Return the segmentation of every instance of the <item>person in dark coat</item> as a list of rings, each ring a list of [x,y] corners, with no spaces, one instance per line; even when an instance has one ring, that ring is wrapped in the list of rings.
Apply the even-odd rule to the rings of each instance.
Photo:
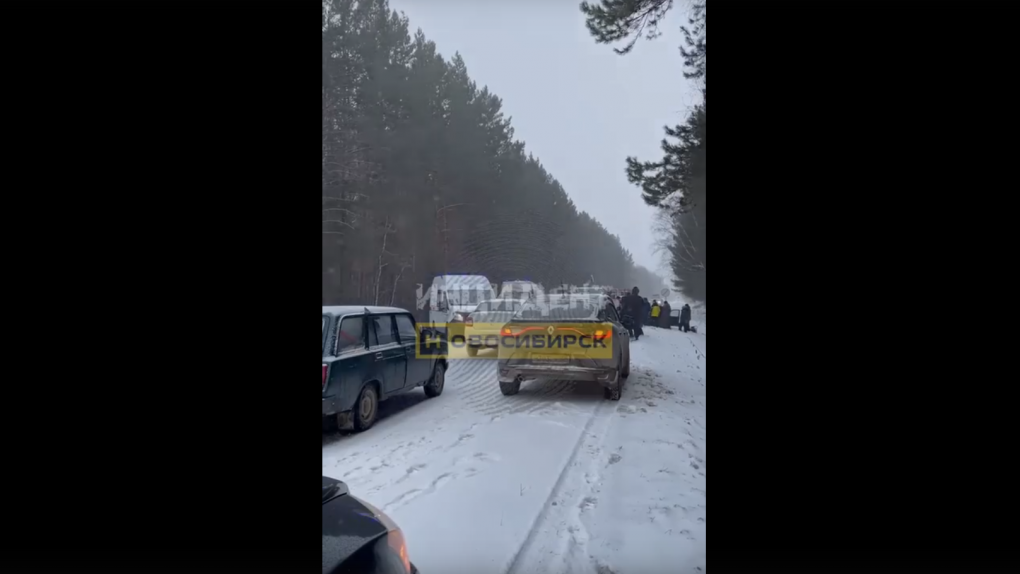
[[[638,296],[639,288],[635,286],[630,294],[626,295],[622,301],[622,312],[626,320],[627,326],[633,338],[636,342],[643,333],[641,317],[642,305],[642,299]]]
[[[643,298],[643,308],[642,310],[643,324],[650,324],[651,318],[651,305],[647,298]]]
[[[664,301],[661,306],[660,321],[659,326],[666,329],[670,329],[670,316],[671,308],[668,301]]]
[[[685,303],[683,307],[681,308],[679,325],[680,329],[684,332],[688,332],[690,329],[691,309],[688,304]]]

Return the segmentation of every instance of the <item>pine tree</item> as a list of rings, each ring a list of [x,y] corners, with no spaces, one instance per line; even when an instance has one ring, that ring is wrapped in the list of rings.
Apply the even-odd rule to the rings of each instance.
[[[471,80],[465,60],[458,53],[447,62],[420,29],[411,36],[407,18],[390,10],[386,0],[322,0],[322,87],[323,303],[388,304],[414,308],[416,283],[429,284],[433,276],[445,273],[477,273],[496,283],[511,279],[530,279],[548,285],[563,282],[582,284],[594,275],[600,283],[623,285],[635,273],[632,259],[616,237],[574,205],[566,191],[515,138],[510,119],[503,116],[499,97]]]
[[[707,161],[706,52],[706,0],[696,0],[687,26],[681,26],[685,43],[679,48],[685,65],[684,76],[699,83],[703,101],[692,110],[686,121],[673,127],[664,126],[666,135],[661,144],[663,156],[659,161],[641,161],[633,157],[626,158],[626,172],[629,181],[641,187],[643,200],[648,204],[669,211],[673,221],[669,239],[670,261],[675,280],[674,285],[690,297],[705,301],[706,291],[706,251],[705,246]],[[581,5],[589,29],[598,43],[607,43],[632,38],[618,54],[627,54],[643,33],[649,38],[657,36],[659,22],[672,6],[672,0],[602,0],[601,6]]]
[[[586,17],[586,25],[598,43],[613,43],[629,37],[632,39],[621,49],[613,49],[618,54],[628,54],[643,34],[648,39],[653,39],[661,34],[658,30],[659,23],[668,11],[672,8],[673,0],[601,0],[600,5],[593,5],[583,1],[579,7]]]

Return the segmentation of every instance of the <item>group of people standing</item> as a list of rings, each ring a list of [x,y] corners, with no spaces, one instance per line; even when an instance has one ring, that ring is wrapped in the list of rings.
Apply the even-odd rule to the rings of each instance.
[[[643,324],[662,328],[670,329],[669,321],[672,308],[667,300],[660,304],[656,299],[650,303],[648,299],[640,296],[638,287],[634,287],[631,293],[623,297],[620,303],[621,312],[624,316],[626,325],[635,341],[643,334]],[[685,332],[690,331],[691,310],[688,304],[684,304],[680,312],[679,329]]]

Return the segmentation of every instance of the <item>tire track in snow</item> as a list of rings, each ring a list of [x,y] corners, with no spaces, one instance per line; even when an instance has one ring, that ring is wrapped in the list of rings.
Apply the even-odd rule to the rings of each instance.
[[[508,414],[531,414],[556,408],[557,399],[573,392],[577,386],[577,382],[568,380],[547,379],[526,382],[520,394],[512,396],[504,396],[499,389],[497,371],[497,359],[475,359],[456,362],[449,372],[451,390],[455,390],[456,400],[468,409],[490,417]]]
[[[695,342],[694,337],[690,337],[688,340],[691,346],[694,348],[696,357],[700,361],[706,361],[707,357],[705,353]]]
[[[496,386],[496,375],[494,362],[490,360],[472,360],[467,364],[462,365],[458,371],[456,389],[459,402],[466,403],[472,403],[478,395],[485,393],[492,387]]]
[[[546,380],[527,382],[519,395],[503,396],[498,389],[498,381],[493,383],[492,390],[471,404],[474,409],[486,415],[504,414],[531,414],[541,410],[552,408],[557,403],[556,399],[573,391],[576,386],[576,382],[567,380]]]
[[[489,364],[481,368],[474,369],[469,376],[465,378],[460,397],[465,404],[476,404],[479,398],[489,394],[498,388],[496,372],[494,365]]]
[[[539,541],[537,534],[545,529],[551,513],[550,508],[559,508],[552,504],[564,489],[566,476],[572,474],[570,471],[583,447],[587,444],[600,444],[613,417],[615,410],[616,403],[611,401],[603,401],[598,403],[592,414],[581,433],[569,456],[562,467],[555,483],[538,514],[534,518],[524,541],[514,554],[502,572],[504,574],[517,574],[518,570],[523,574],[532,570],[527,562],[531,562],[531,553]]]

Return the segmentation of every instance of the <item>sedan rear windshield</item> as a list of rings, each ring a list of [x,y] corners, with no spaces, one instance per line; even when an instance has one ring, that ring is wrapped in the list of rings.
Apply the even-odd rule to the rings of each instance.
[[[598,314],[598,308],[597,301],[586,297],[555,298],[550,298],[549,305],[538,302],[527,302],[515,316],[515,320],[557,320],[562,321],[595,319]]]

